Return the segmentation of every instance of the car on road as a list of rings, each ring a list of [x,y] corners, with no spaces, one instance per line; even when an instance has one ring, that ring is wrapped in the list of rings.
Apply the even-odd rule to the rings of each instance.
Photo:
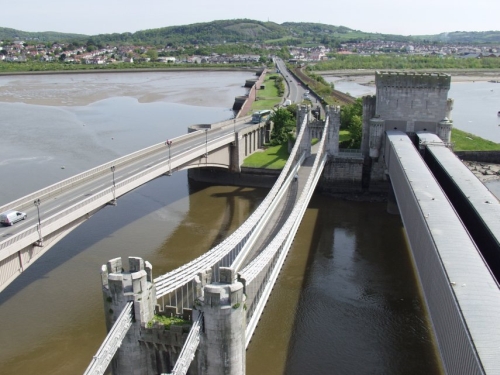
[[[23,212],[13,210],[9,210],[0,214],[0,224],[4,225],[5,226],[11,226],[17,222],[23,220],[27,219],[27,214]]]

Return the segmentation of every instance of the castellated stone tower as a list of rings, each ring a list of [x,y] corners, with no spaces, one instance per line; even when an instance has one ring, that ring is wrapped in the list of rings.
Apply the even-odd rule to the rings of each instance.
[[[438,73],[426,74],[407,72],[402,73],[388,72],[376,72],[375,76],[376,90],[376,105],[374,118],[370,119],[369,140],[369,157],[378,158],[380,152],[383,135],[386,130],[396,129],[411,134],[418,131],[426,131],[438,134],[444,142],[449,143],[452,125],[450,121],[452,102],[447,98],[450,87],[451,77],[447,74]]]
[[[245,297],[243,293],[243,283],[234,281],[236,276],[233,269],[220,267],[220,282],[204,286],[204,296],[200,299],[204,302],[202,308],[204,315],[204,330],[200,342],[202,357],[200,363],[200,374],[213,375],[244,375],[246,362],[245,342],[246,320]]]
[[[339,143],[340,121],[340,106],[326,106],[326,113],[329,123],[328,134],[326,148],[329,155],[333,156],[337,156],[339,152]]]
[[[155,289],[152,277],[152,267],[150,263],[140,258],[134,257],[129,257],[129,272],[123,271],[121,258],[116,258],[109,261],[101,269],[102,286],[107,330],[109,332],[127,302],[134,301],[133,311],[135,315],[135,319],[116,354],[111,364],[113,375],[141,375],[146,374],[145,370],[148,366],[148,349],[138,343],[141,336],[141,329],[154,317],[156,300]]]

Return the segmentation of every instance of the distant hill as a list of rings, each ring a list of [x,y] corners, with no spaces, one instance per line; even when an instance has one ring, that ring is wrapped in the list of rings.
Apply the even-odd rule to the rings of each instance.
[[[500,43],[500,31],[471,32],[459,31],[454,31],[456,32],[443,33],[435,35],[421,36],[414,37],[421,40],[426,40],[447,43],[492,43],[496,44]]]
[[[33,39],[43,41],[74,41],[85,42],[89,40],[94,44],[132,44],[155,45],[197,44],[202,45],[232,43],[271,43],[281,45],[316,44],[323,44],[333,46],[343,42],[364,40],[419,41],[430,41],[452,43],[500,43],[500,31],[478,32],[453,32],[434,35],[408,36],[372,33],[368,33],[343,26],[336,26],[317,23],[304,23],[286,22],[281,24],[244,19],[223,20],[179,26],[175,26],[144,30],[133,33],[123,33],[103,34],[91,36],[86,35],[51,32],[26,32],[5,28],[0,28],[0,40]]]
[[[42,42],[52,42],[73,39],[85,38],[86,36],[82,34],[60,33],[51,31],[43,32],[29,32],[21,31],[9,28],[4,28],[0,27],[0,40],[34,40],[38,40]]]

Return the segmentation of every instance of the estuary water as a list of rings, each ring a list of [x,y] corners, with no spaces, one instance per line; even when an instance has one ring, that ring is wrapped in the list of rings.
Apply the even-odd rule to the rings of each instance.
[[[314,195],[275,288],[247,352],[247,374],[441,374],[422,298],[418,290],[400,218],[386,213],[385,204],[341,201],[318,195]],[[158,178],[120,198],[117,206],[103,209],[68,235],[0,294],[0,373],[4,375],[25,374],[54,375],[82,374],[106,335],[99,272],[101,264],[114,257],[140,256],[152,263],[155,277],[184,264],[210,249],[238,227],[268,194],[265,189],[197,184],[187,180],[187,172],[178,172],[169,177]],[[142,73],[48,76],[0,77],[0,147],[10,151],[1,155],[0,163],[0,203],[4,203],[119,156],[184,133],[188,125],[221,121],[232,117],[231,107],[235,96],[245,94],[243,84],[251,75],[245,72]]]

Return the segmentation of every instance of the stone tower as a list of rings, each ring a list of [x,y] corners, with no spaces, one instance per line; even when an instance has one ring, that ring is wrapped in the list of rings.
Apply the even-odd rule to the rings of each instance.
[[[235,273],[233,269],[220,267],[220,283],[205,284],[202,309],[204,314],[204,331],[200,344],[202,356],[200,366],[199,373],[209,375],[244,375],[246,364],[246,318],[245,297],[243,293],[243,283],[235,281]]]
[[[152,277],[152,267],[150,263],[140,258],[134,257],[129,257],[129,272],[124,271],[121,258],[112,259],[102,266],[101,273],[106,325],[109,332],[128,301],[134,301],[133,309],[135,318],[111,364],[113,374],[126,375],[140,375],[147,374],[144,370],[148,368],[148,349],[138,343],[141,336],[141,329],[154,317],[156,300],[155,288]]]
[[[450,88],[451,79],[450,75],[441,73],[424,74],[409,72],[400,73],[394,72],[376,72],[375,76],[376,90],[375,116],[369,120],[369,156],[373,158],[379,158],[383,135],[386,130],[400,130],[409,134],[419,131],[428,131],[444,137],[443,141],[448,142],[451,131],[451,123],[449,119],[452,103],[448,99],[448,92]]]

